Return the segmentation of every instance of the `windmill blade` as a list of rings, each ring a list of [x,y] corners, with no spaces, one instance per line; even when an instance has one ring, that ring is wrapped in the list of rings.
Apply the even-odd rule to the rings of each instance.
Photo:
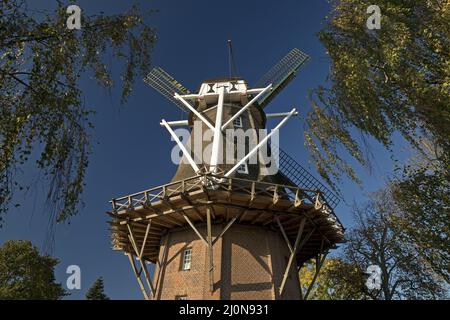
[[[178,100],[174,98],[175,93],[182,95],[186,95],[192,93],[172,77],[160,67],[154,67],[150,72],[144,79],[144,83],[145,82],[165,97],[165,98],[173,103],[185,112],[189,113],[189,110]]]
[[[320,190],[325,199],[330,207],[334,209],[340,202],[340,198],[327,187],[317,179],[307,170],[302,166],[294,159],[285,152],[278,146],[273,144],[269,144],[273,156],[279,156],[279,173],[283,176],[289,181],[298,187],[302,189],[315,190]]]
[[[309,56],[298,49],[294,48],[263,76],[255,85],[255,87],[260,88],[265,87],[272,83],[273,87],[273,90],[262,96],[259,100],[259,105],[263,108],[291,81],[292,81],[296,74],[296,72],[303,64],[307,62],[310,58]]]

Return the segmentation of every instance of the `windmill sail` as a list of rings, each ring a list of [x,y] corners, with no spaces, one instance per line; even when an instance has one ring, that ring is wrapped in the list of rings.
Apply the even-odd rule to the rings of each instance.
[[[334,209],[340,202],[340,198],[322,183],[317,179],[295,160],[285,152],[279,147],[273,144],[269,144],[273,156],[279,156],[279,173],[290,182],[291,182],[298,187],[303,189],[314,190],[320,190],[322,193],[329,206]]]
[[[273,87],[273,90],[262,96],[259,100],[259,105],[263,108],[295,77],[297,71],[303,64],[309,60],[309,56],[298,49],[294,48],[283,58],[263,76],[257,82],[254,87],[262,88],[267,86],[272,83]]]
[[[154,67],[150,72],[144,79],[145,82],[161,94],[167,99],[176,105],[185,112],[190,112],[179,100],[174,99],[174,94],[185,95],[192,93],[172,77],[160,67]]]

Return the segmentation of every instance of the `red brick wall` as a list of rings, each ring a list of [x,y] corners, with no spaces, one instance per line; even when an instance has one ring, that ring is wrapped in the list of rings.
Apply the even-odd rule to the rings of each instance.
[[[299,299],[299,285],[295,265],[293,266],[282,297],[278,296],[278,291],[289,255],[289,251],[281,235],[262,227],[239,225],[235,224],[231,227],[221,240],[217,241],[213,248],[214,264],[214,292],[210,293],[207,247],[190,228],[172,231],[163,237],[160,253],[161,268],[157,265],[154,277],[154,284],[158,283],[157,294],[157,299],[164,299],[173,300],[176,296],[186,295],[189,300],[200,299]],[[181,270],[183,250],[187,248],[192,248],[192,257],[191,270],[185,271]],[[216,224],[212,228],[213,239],[220,233],[224,225]],[[198,227],[199,231],[206,236],[206,227]],[[165,258],[164,255],[166,239],[168,249]]]

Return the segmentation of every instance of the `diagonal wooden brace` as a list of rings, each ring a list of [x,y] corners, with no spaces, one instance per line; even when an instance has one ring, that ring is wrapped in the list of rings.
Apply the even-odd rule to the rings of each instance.
[[[208,243],[201,234],[189,218],[185,213],[182,213],[182,215],[189,225],[201,240],[207,245]]]
[[[145,300],[149,300],[149,295],[147,292],[138,272],[133,258],[131,254],[130,253],[126,253],[126,254],[128,257],[133,271],[135,275],[142,292],[144,296]]]
[[[278,225],[280,229],[284,239],[288,247],[291,254],[292,254],[293,250],[292,246],[289,239],[288,238],[282,225],[280,221],[278,216],[277,215],[276,220]]]
[[[127,226],[129,233],[128,237],[130,241],[141,266],[141,268],[138,273],[132,255],[129,255],[130,262],[132,262],[133,272],[134,270],[137,277],[138,277],[138,281],[140,285],[142,281],[140,277],[143,270],[144,271],[144,275],[147,284],[150,289],[153,296],[155,297],[156,291],[153,285],[152,280],[148,272],[147,268],[143,259],[143,254],[145,247],[151,224],[151,219],[147,226],[142,245],[141,250],[139,250],[133,233],[131,228],[128,223]],[[143,296],[149,298],[149,296],[147,293]]]
[[[314,285],[322,267],[328,253],[328,250],[324,252],[323,252],[321,257],[319,253],[316,259],[316,268],[314,276],[304,296],[304,300],[307,300],[308,297],[311,292]],[[323,246],[323,242],[322,240],[322,244]]]
[[[282,295],[287,279],[297,252],[299,250],[303,247],[315,230],[315,228],[312,229],[309,234],[307,234],[299,245],[300,239],[303,233],[304,228],[306,220],[306,218],[303,218],[300,223],[299,228],[292,252],[291,252],[289,260],[285,270],[281,285],[279,289],[279,294]]]

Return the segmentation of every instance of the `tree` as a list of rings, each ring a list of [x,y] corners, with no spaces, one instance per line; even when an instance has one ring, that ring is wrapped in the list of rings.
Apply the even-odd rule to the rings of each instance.
[[[367,9],[373,2],[366,0],[333,0],[331,14],[325,27],[319,32],[319,38],[325,47],[331,62],[329,81],[311,92],[312,109],[307,116],[305,131],[305,144],[321,176],[336,189],[339,180],[343,174],[356,181],[360,182],[351,163],[354,159],[363,166],[371,167],[371,155],[368,140],[373,139],[382,144],[396,158],[399,153],[394,147],[399,135],[412,147],[415,155],[430,155],[430,150],[423,141],[429,141],[432,148],[432,157],[423,157],[419,167],[397,162],[398,175],[392,180],[394,201],[400,209],[395,217],[396,223],[391,226],[408,247],[413,248],[420,259],[448,282],[450,265],[449,224],[450,138],[450,50],[450,0],[427,1],[413,0],[405,1],[381,0],[376,3],[381,8],[381,30],[369,30],[365,24],[368,18]]]
[[[89,300],[109,300],[109,298],[104,292],[104,285],[102,277],[99,277],[88,291],[86,295],[86,299]]]
[[[314,300],[358,300],[363,298],[364,296],[361,289],[365,282],[364,275],[358,267],[358,266],[347,263],[338,257],[326,259],[324,263],[307,299]],[[315,268],[314,263],[309,263],[301,268],[299,276],[302,288],[302,292],[306,293],[313,278],[315,273]]]
[[[400,176],[394,180],[391,187],[393,198],[400,210],[393,217],[394,221],[393,226],[403,242],[413,246],[420,255],[434,271],[450,284],[450,231],[450,175],[448,168],[444,168],[441,162],[436,160],[440,151],[429,141],[425,140],[421,143],[428,152],[410,160],[407,166],[401,172]]]
[[[400,235],[397,223],[401,211],[392,196],[390,187],[371,195],[370,202],[363,206],[354,206],[355,226],[346,234],[347,241],[342,247],[339,255],[327,261],[323,266],[309,297],[311,299],[321,300],[362,299],[386,300],[399,299],[436,299],[446,297],[446,286],[443,277],[435,272],[428,261],[423,259],[416,246],[404,241]],[[377,266],[381,269],[380,278],[380,288],[369,289],[366,283],[369,277],[368,266]],[[310,263],[303,267],[300,272],[300,279],[303,290],[311,280],[314,274],[314,264]]]
[[[394,144],[394,134],[398,133],[415,148],[420,150],[420,137],[429,136],[442,151],[438,159],[446,169],[450,167],[450,140],[447,135],[450,130],[450,26],[450,0],[429,1],[413,0],[407,1],[385,0],[376,1],[382,13],[380,30],[369,30],[365,24],[370,15],[365,12],[373,2],[366,0],[334,0],[332,13],[325,28],[318,35],[331,59],[329,83],[311,92],[312,110],[307,117],[305,141],[320,174],[331,184],[344,173],[358,182],[354,169],[340,151],[345,150],[362,165],[370,165],[370,154],[365,147],[368,137],[375,139],[390,150]]]
[[[437,299],[445,296],[444,285],[441,277],[433,271],[429,264],[418,252],[416,247],[402,241],[401,237],[399,236],[395,218],[400,210],[393,200],[389,189],[384,189],[371,196],[371,200],[364,206],[354,206],[355,226],[347,235],[347,242],[344,247],[342,258],[344,262],[350,265],[357,266],[358,274],[363,275],[371,264],[377,266],[381,269],[381,285],[379,290],[369,290],[365,285],[361,286],[361,280],[352,283],[352,287],[359,287],[364,296],[371,299]]]
[[[13,193],[29,187],[18,183],[17,173],[29,159],[34,150],[37,158],[36,167],[42,171],[48,185],[47,203],[51,205],[51,221],[64,221],[75,214],[82,203],[80,198],[89,155],[91,149],[89,133],[92,125],[89,121],[93,110],[85,106],[79,83],[82,76],[92,74],[102,86],[109,88],[113,86],[112,77],[104,61],[107,53],[119,61],[124,68],[122,76],[122,101],[125,102],[130,93],[136,75],[142,76],[149,71],[151,50],[156,40],[155,30],[146,25],[138,7],[134,7],[126,13],[109,16],[103,14],[90,16],[83,14],[81,30],[69,30],[66,26],[67,15],[66,8],[59,1],[55,12],[51,13],[39,11],[38,15],[33,13],[24,0],[0,0],[0,187],[0,212],[8,211]]]
[[[20,240],[16,241],[6,241],[0,249],[0,300],[6,299],[10,300],[23,299],[38,299],[57,300],[62,298],[67,295],[66,291],[62,288],[61,284],[55,283],[54,268],[58,263],[58,260],[47,255],[41,256],[36,248],[32,246],[31,241],[25,241]]]

